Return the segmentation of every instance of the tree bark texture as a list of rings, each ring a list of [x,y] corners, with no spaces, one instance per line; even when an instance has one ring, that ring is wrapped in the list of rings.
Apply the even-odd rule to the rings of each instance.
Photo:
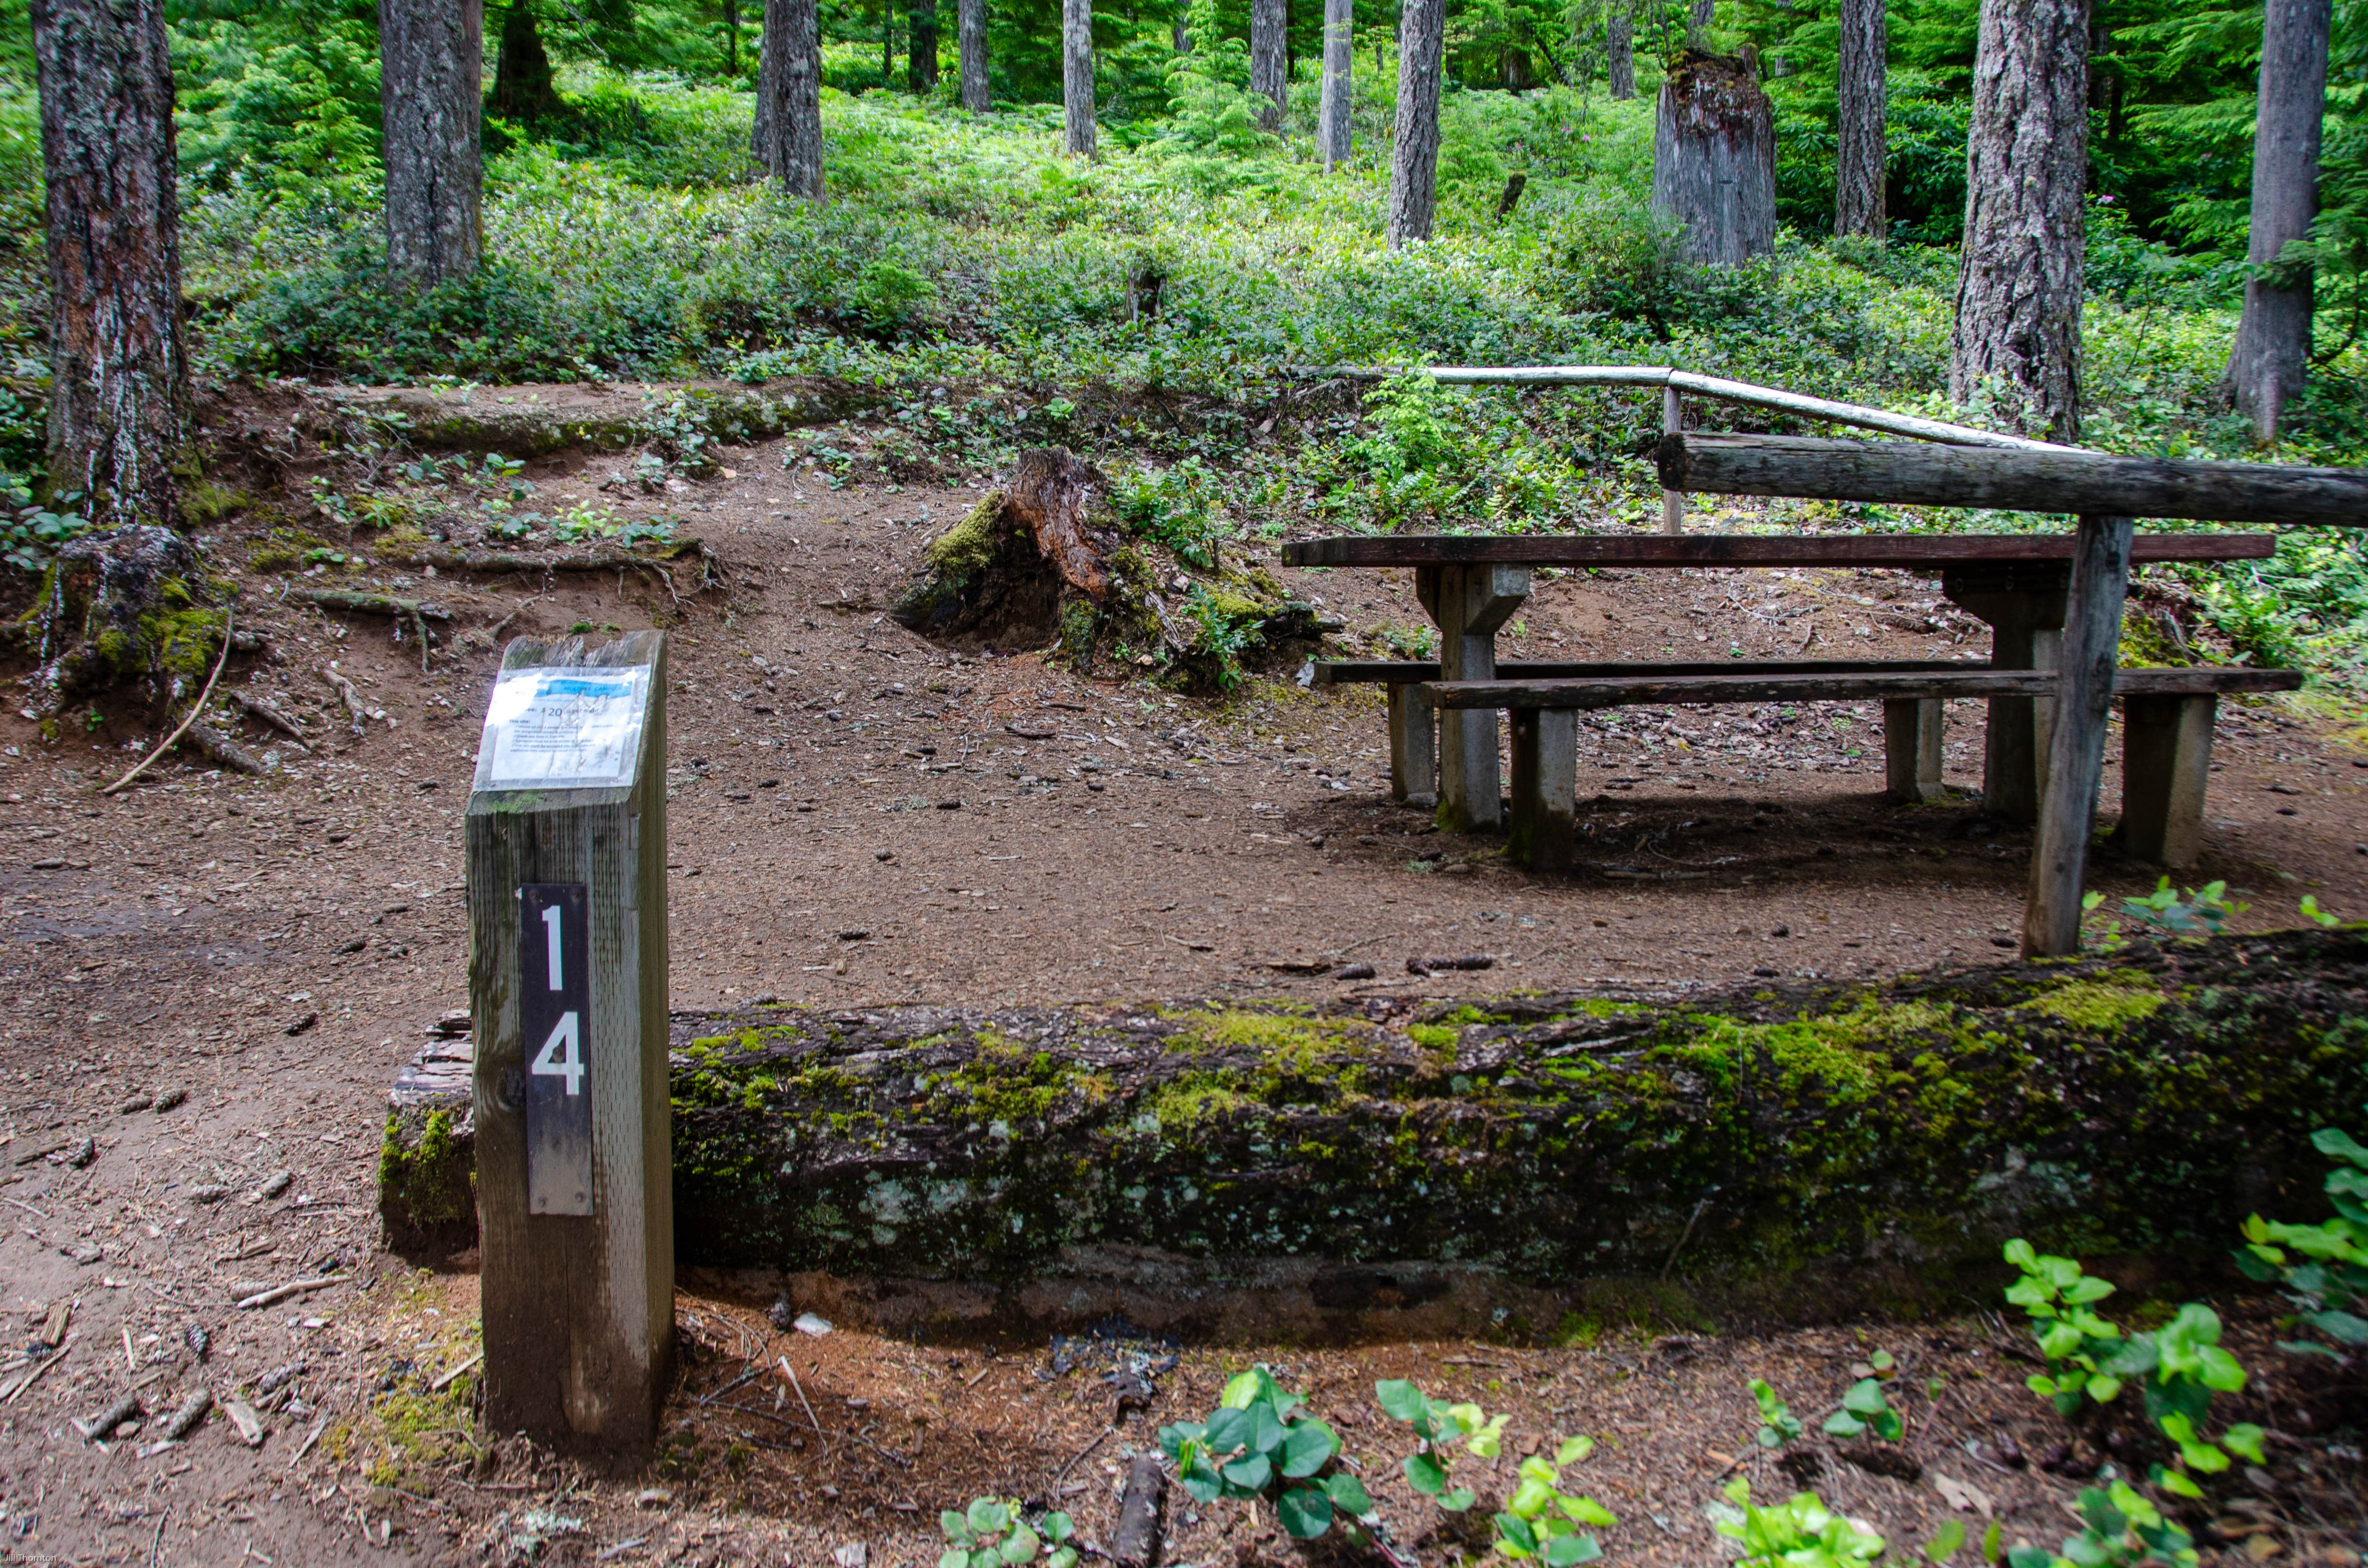
[[[1271,102],[1259,108],[1259,124],[1268,131],[1279,131],[1288,106],[1288,58],[1287,44],[1288,0],[1252,0],[1250,18],[1250,85],[1253,93]]]
[[[1607,23],[1607,74],[1609,93],[1616,100],[1632,100],[1636,95],[1634,69],[1633,17],[1624,6],[1616,5]]]
[[[1348,159],[1351,150],[1350,115],[1353,82],[1353,0],[1326,0],[1317,140],[1319,155],[1326,171]]]
[[[389,263],[395,271],[429,283],[472,276],[482,259],[482,0],[380,0],[385,216]]]
[[[1066,152],[1075,156],[1094,157],[1097,148],[1095,89],[1095,53],[1091,28],[1091,0],[1063,0],[1064,119]]]
[[[1690,0],[1685,33],[1685,45],[1688,50],[1699,52],[1707,52],[1710,46],[1710,35],[1714,15],[1714,0]]]
[[[2308,371],[2315,289],[2307,267],[2271,269],[2288,243],[2306,237],[2318,207],[2317,184],[2331,16],[2330,0],[2268,0],[2258,86],[2248,261],[2258,274],[2250,278],[2227,372],[2238,406],[2253,423],[2257,438],[2267,443],[2277,437],[2283,405],[2299,395]]]
[[[907,81],[911,91],[923,94],[934,92],[939,80],[939,30],[937,0],[915,0],[907,16],[908,32]]]
[[[1837,157],[1836,234],[1883,239],[1888,231],[1885,206],[1885,150],[1887,26],[1885,0],[1840,0],[1838,73],[1839,109]]]
[[[1406,0],[1401,11],[1399,77],[1394,131],[1393,166],[1387,229],[1388,247],[1397,250],[1410,241],[1429,241],[1432,233],[1435,209],[1445,0]]]
[[[824,148],[819,102],[820,71],[816,0],[767,0],[758,85],[755,149],[757,162],[768,176],[779,180],[785,193],[818,202],[824,195]]]
[[[1775,228],[1773,108],[1748,63],[1735,58],[1683,53],[1676,60],[1660,90],[1657,106],[1652,203],[1655,210],[1682,224],[1684,254],[1694,262],[1734,267],[1772,249]]]
[[[1968,150],[1966,209],[1953,332],[1950,390],[1953,402],[1969,404],[1988,392],[1997,398],[1996,417],[2015,430],[2068,444],[2078,443],[2087,134],[2087,0],[1985,0],[1981,10]]]
[[[530,0],[513,0],[504,14],[497,52],[494,87],[486,105],[486,111],[498,118],[529,126],[556,118],[565,108],[555,88],[552,62],[540,34],[537,17]]]
[[[985,0],[958,0],[958,23],[962,105],[970,113],[986,113],[991,108]]]
[[[49,482],[53,492],[82,492],[84,514],[103,524],[177,522],[176,463],[187,436],[188,397],[178,243],[174,91],[161,0],[33,0],[31,17],[37,58],[46,187],[45,234],[51,297],[51,389],[48,415]]]

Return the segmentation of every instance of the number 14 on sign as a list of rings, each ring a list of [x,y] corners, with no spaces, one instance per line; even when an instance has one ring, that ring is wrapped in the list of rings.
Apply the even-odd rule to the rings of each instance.
[[[530,1212],[539,1215],[590,1214],[593,1064],[588,1022],[587,897],[583,884],[529,884],[520,886],[520,1042],[529,1054],[525,1080],[525,1115]]]

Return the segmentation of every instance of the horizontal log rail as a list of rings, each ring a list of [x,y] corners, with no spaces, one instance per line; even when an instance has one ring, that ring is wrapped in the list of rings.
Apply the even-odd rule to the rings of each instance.
[[[2368,471],[2130,456],[2068,449],[1979,449],[1919,442],[1881,442],[1795,437],[1675,434],[1664,436],[1657,451],[1660,483],[1673,491],[2235,522],[2368,526]]]
[[[1646,676],[1573,680],[1434,682],[1424,688],[1440,709],[1595,709],[1630,705],[2057,696],[2063,684],[2058,670],[1975,670],[1960,672],[1829,674],[1808,676]],[[2113,695],[2145,697],[2293,690],[2303,685],[2302,672],[2237,667],[2123,668],[2114,674]]]
[[[1857,566],[1907,569],[2021,562],[2071,562],[2070,535],[1600,535],[1348,536],[1285,544],[1284,564],[1301,567],[1397,567],[1497,562],[1536,566],[1665,568],[1723,566],[1779,567]],[[2132,559],[2138,562],[2270,559],[2275,552],[2274,535],[2138,534]]]
[[[1972,660],[1861,660],[1727,661],[1683,663],[1622,662],[1603,663],[1499,660],[1495,668],[1501,680],[1576,679],[1654,676],[1807,676],[1892,672],[1904,673],[1947,672],[1986,669],[1987,665]],[[1309,680],[1313,686],[1430,683],[1440,680],[1440,665],[1435,661],[1320,661],[1311,664]]]

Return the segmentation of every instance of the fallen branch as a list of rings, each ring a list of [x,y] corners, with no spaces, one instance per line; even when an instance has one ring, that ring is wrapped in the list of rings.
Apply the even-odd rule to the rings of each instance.
[[[416,563],[436,566],[438,570],[484,573],[603,571],[622,567],[652,568],[666,561],[689,552],[709,553],[702,542],[694,539],[674,541],[658,551],[643,553],[619,549],[564,551],[549,553],[494,551],[455,551],[448,549],[427,549],[414,552],[410,558]]]
[[[240,1299],[234,1305],[241,1310],[252,1310],[268,1306],[296,1295],[308,1293],[344,1281],[345,1276],[334,1275],[290,1281]]]
[[[439,1392],[481,1363],[484,1358],[482,1350],[456,1367],[447,1371],[430,1385],[431,1392]]]
[[[49,1370],[63,1360],[71,1348],[70,1344],[62,1346],[15,1382],[1,1403],[11,1403]]]
[[[427,600],[370,593],[291,586],[285,591],[285,597],[325,608],[384,615],[398,619],[450,620],[450,609]]]
[[[365,733],[365,722],[370,714],[366,705],[350,680],[333,669],[321,669],[316,671],[322,679],[339,694],[349,715],[351,733],[359,737]]]
[[[262,700],[243,692],[232,691],[225,694],[226,699],[252,717],[284,734],[301,750],[309,753],[311,749],[301,729],[296,722]]]
[[[193,722],[187,725],[183,738],[211,760],[232,770],[258,777],[268,771],[262,761],[226,734],[206,724]]]
[[[225,608],[222,650],[204,688],[177,728],[156,748],[119,779],[100,791],[102,796],[110,795],[125,787],[165,751],[176,743],[206,706],[233,647],[232,631],[235,608]]]

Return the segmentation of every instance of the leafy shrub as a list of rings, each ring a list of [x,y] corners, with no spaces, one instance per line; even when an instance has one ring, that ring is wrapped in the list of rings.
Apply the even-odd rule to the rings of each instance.
[[[2214,1444],[2200,1432],[2214,1392],[2240,1392],[2248,1379],[2242,1365],[2218,1344],[2222,1326],[2216,1313],[2198,1303],[2185,1303],[2161,1329],[2127,1335],[2090,1308],[2114,1292],[2112,1283],[2086,1275],[2076,1260],[2039,1254],[2020,1238],[2006,1244],[2005,1256],[2022,1275],[2006,1292],[2032,1319],[2050,1370],[2025,1380],[2032,1391],[2052,1400],[2061,1415],[2078,1415],[2089,1406],[2113,1403],[2126,1385],[2138,1387],[2146,1414],[2175,1448],[2183,1469],[2153,1466],[2154,1483],[2182,1496],[2200,1497],[2203,1494],[2188,1471],[2215,1473],[2230,1468],[2230,1450],[2257,1464],[2264,1462],[2262,1428],[2248,1423],[2229,1426]]]
[[[2368,1345],[2368,1149],[2340,1129],[2327,1128],[2313,1133],[2314,1146],[2340,1164],[2326,1177],[2325,1189],[2336,1213],[2317,1225],[2266,1222],[2255,1213],[2244,1224],[2245,1245],[2235,1260],[2250,1278],[2280,1284],[2299,1312],[2298,1322],[2348,1350]],[[2310,1341],[2282,1342],[2282,1349],[2343,1359],[2342,1354]]]
[[[1592,1439],[1577,1436],[1559,1443],[1553,1461],[1535,1454],[1521,1460],[1519,1485],[1494,1518],[1496,1551],[1516,1561],[1537,1558],[1550,1568],[1563,1568],[1597,1560],[1602,1555],[1599,1543],[1583,1527],[1608,1527],[1617,1523],[1616,1516],[1591,1497],[1561,1490],[1560,1469],[1584,1460],[1592,1450]]]
[[[1217,1408],[1205,1422],[1176,1424],[1160,1429],[1159,1445],[1176,1465],[1179,1484],[1204,1505],[1223,1497],[1262,1498],[1271,1504],[1284,1530],[1295,1540],[1313,1540],[1326,1534],[1339,1511],[1353,1519],[1373,1513],[1372,1502],[1359,1480],[1341,1471],[1327,1474],[1340,1446],[1326,1424],[1300,1409],[1304,1401],[1283,1391],[1262,1365],[1229,1380]]]
[[[1113,480],[1113,506],[1130,532],[1163,544],[1179,560],[1205,571],[1216,567],[1220,546],[1232,531],[1224,519],[1220,478],[1197,457],[1188,457],[1164,472],[1139,467],[1121,472]]]
[[[2147,1563],[2174,1568],[2193,1568],[2200,1559],[2189,1534],[2166,1519],[2155,1506],[2123,1481],[2114,1480],[2108,1488],[2083,1488],[2078,1505],[2084,1527],[2078,1534],[2066,1538],[2060,1554],[2034,1547],[2017,1547],[2007,1552],[2008,1568],[2137,1568]]]
[[[1748,1480],[1739,1476],[1724,1489],[1725,1504],[1713,1505],[1710,1513],[1714,1529],[1741,1546],[1735,1560],[1736,1568],[1843,1568],[1878,1559],[1884,1549],[1884,1540],[1866,1523],[1836,1514],[1814,1492],[1798,1493],[1783,1503],[1765,1507],[1751,1503]]]
[[[1376,1383],[1376,1401],[1382,1410],[1393,1418],[1412,1425],[1418,1444],[1416,1451],[1402,1465],[1410,1485],[1420,1494],[1433,1498],[1441,1509],[1457,1514],[1469,1509],[1476,1499],[1469,1487],[1451,1486],[1449,1466],[1458,1445],[1479,1459],[1496,1458],[1508,1416],[1488,1417],[1477,1403],[1449,1403],[1430,1400],[1411,1381],[1396,1380]]]
[[[1022,1568],[1043,1554],[1044,1568],[1075,1568],[1079,1560],[1078,1549],[1067,1544],[1075,1529],[1065,1512],[1045,1512],[1033,1527],[1025,1521],[1020,1506],[1012,1500],[984,1496],[973,1499],[963,1511],[945,1510],[940,1515],[940,1527],[950,1547],[940,1557],[938,1568]]]

